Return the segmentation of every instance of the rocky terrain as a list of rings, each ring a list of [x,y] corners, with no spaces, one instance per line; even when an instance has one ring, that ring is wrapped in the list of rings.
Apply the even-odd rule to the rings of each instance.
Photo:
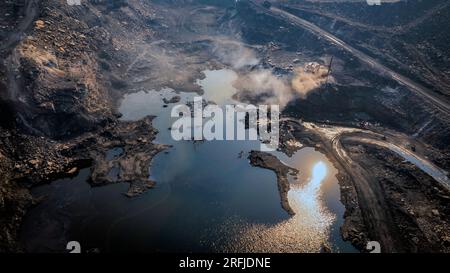
[[[357,161],[373,175],[380,183],[389,206],[394,208],[391,213],[400,237],[398,245],[403,244],[403,251],[424,252],[438,252],[442,250],[448,251],[450,245],[448,235],[449,218],[448,205],[449,198],[448,191],[440,185],[432,182],[433,180],[416,169],[412,164],[401,159],[392,152],[387,152],[375,146],[365,145],[350,142],[348,147],[352,157]]]
[[[336,4],[331,1],[319,3],[312,1],[285,1],[286,8],[295,13],[314,22],[323,28],[337,34],[342,38],[381,60],[391,67],[395,67],[403,73],[410,75],[444,96],[448,96],[448,85],[449,81],[448,66],[448,42],[450,38],[447,33],[439,31],[440,26],[448,24],[448,18],[449,6],[447,1],[437,0],[430,1],[402,1],[391,3],[386,3],[368,10],[365,1],[358,1]]]
[[[114,75],[121,65],[119,49],[113,47],[110,31],[101,26],[99,14],[109,14],[122,6],[100,1],[78,7],[71,7],[64,1],[11,1],[2,6],[2,13],[11,14],[3,20],[2,37],[12,44],[2,49],[1,89],[2,101],[2,123],[0,152],[1,156],[1,212],[3,216],[1,222],[0,247],[1,251],[18,251],[22,249],[17,244],[17,235],[21,220],[27,209],[36,202],[27,191],[30,187],[51,181],[58,177],[75,175],[82,166],[93,166],[92,186],[129,181],[130,185],[127,196],[134,196],[153,186],[154,182],[149,180],[149,167],[152,157],[165,147],[151,142],[156,132],[151,125],[151,118],[137,122],[119,122],[113,106],[124,83]],[[106,160],[110,150],[118,147],[124,147],[122,153],[111,159]],[[22,25],[23,20],[30,20],[29,24],[23,27],[23,33],[16,33],[14,25]],[[14,41],[17,35],[24,37],[19,41]],[[113,54],[119,56],[112,59]]]

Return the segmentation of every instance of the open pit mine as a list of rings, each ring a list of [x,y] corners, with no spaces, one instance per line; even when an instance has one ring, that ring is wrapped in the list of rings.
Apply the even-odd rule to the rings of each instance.
[[[450,253],[450,3],[446,0],[371,1],[361,0],[78,0],[0,0],[0,253],[7,253],[328,253]],[[231,265],[268,267],[270,260],[235,259]],[[183,266],[214,268],[217,262],[194,260],[186,255]],[[255,108],[253,115],[233,110]],[[187,137],[174,137],[175,131]],[[185,111],[174,112],[181,105]],[[215,137],[204,137],[207,131]]]

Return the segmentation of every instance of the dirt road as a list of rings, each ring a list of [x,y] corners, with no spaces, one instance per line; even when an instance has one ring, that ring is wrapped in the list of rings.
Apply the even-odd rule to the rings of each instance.
[[[300,18],[288,12],[275,7],[268,9],[259,6],[259,10],[270,16],[276,17],[288,22],[295,26],[305,29],[316,35],[325,39],[353,55],[362,62],[368,65],[373,69],[389,77],[402,85],[408,87],[411,91],[430,102],[434,107],[446,115],[450,115],[450,105],[447,101],[440,97],[432,91],[425,87],[398,73],[380,63],[371,57],[359,50],[349,45],[337,37],[306,20]],[[253,3],[254,5],[258,6],[257,4]]]
[[[342,144],[342,141],[349,140],[366,144],[378,146],[392,151],[404,159],[408,161],[426,173],[436,181],[445,187],[450,190],[450,181],[445,170],[441,169],[428,160],[425,156],[415,153],[405,146],[407,136],[399,135],[395,133],[389,133],[383,134],[363,129],[346,127],[312,124],[314,123],[302,123],[295,119],[289,118],[281,118],[280,122],[287,121],[296,123],[303,126],[321,137],[324,147],[327,151],[338,163],[351,178],[354,186],[357,193],[358,203],[361,208],[365,224],[371,233],[371,239],[379,241],[383,248],[383,252],[390,252],[397,251],[396,246],[401,244],[397,244],[398,234],[395,222],[388,210],[388,205],[383,194],[383,190],[379,182],[370,171],[362,167],[349,156]]]

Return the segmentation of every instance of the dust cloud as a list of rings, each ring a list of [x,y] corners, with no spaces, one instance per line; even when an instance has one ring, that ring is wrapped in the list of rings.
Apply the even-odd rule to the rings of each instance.
[[[295,69],[295,73],[293,78],[291,81],[291,85],[294,91],[298,94],[303,98],[311,91],[319,87],[326,82],[328,72],[328,68],[317,63],[307,63],[303,68],[299,68]]]
[[[241,72],[233,85],[237,89],[249,93],[253,96],[258,98],[260,102],[268,105],[271,104],[278,104],[282,108],[284,108],[288,102],[292,99],[294,94],[291,90],[290,86],[286,83],[289,81],[285,78],[274,75],[271,70],[265,69],[258,70],[243,74]]]
[[[213,53],[224,63],[231,66],[235,69],[240,69],[247,66],[253,66],[259,64],[260,60],[256,56],[253,50],[249,48],[244,46],[241,42],[224,38],[217,38],[214,42]]]
[[[281,75],[277,75],[270,69],[264,68],[260,65],[261,61],[256,55],[254,50],[243,43],[239,41],[222,38],[214,41],[213,52],[219,60],[235,69],[238,76],[233,85],[241,94],[245,94],[247,98],[251,97],[259,103],[270,104],[278,104],[282,109],[293,99],[298,97],[305,98],[309,92],[319,87],[326,82],[328,68],[315,62],[307,63],[294,69],[292,74]]]
[[[314,63],[314,70],[311,69],[311,62],[303,67],[299,67],[295,69],[293,75],[289,75],[279,76],[274,74],[272,70],[266,69],[259,69],[248,72],[242,72],[238,73],[238,77],[233,84],[234,87],[241,92],[244,92],[258,99],[258,102],[266,104],[278,104],[283,109],[291,100],[299,97],[302,98],[306,98],[307,94],[325,83],[327,77],[328,69],[324,66]]]

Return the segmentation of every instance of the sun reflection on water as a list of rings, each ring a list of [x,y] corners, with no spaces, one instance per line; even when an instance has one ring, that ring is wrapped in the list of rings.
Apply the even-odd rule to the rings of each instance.
[[[304,206],[310,213],[315,212],[320,208],[320,201],[318,197],[321,184],[327,174],[327,167],[325,163],[320,161],[314,165],[312,171],[312,175],[309,183],[302,188],[297,188],[294,186],[292,190],[288,193],[292,196],[289,200],[292,206],[299,206],[299,209]],[[300,201],[301,205],[298,204]]]
[[[303,185],[296,183],[291,183],[291,188],[288,194],[289,203],[296,214],[287,220],[275,225],[253,224],[245,224],[245,228],[241,229],[240,238],[232,243],[234,244],[229,250],[233,251],[248,252],[319,252],[325,246],[330,248],[329,241],[330,229],[336,216],[327,209],[322,198],[321,186],[326,179],[328,174],[328,167],[326,163],[322,161],[316,161],[310,170],[310,176]]]

